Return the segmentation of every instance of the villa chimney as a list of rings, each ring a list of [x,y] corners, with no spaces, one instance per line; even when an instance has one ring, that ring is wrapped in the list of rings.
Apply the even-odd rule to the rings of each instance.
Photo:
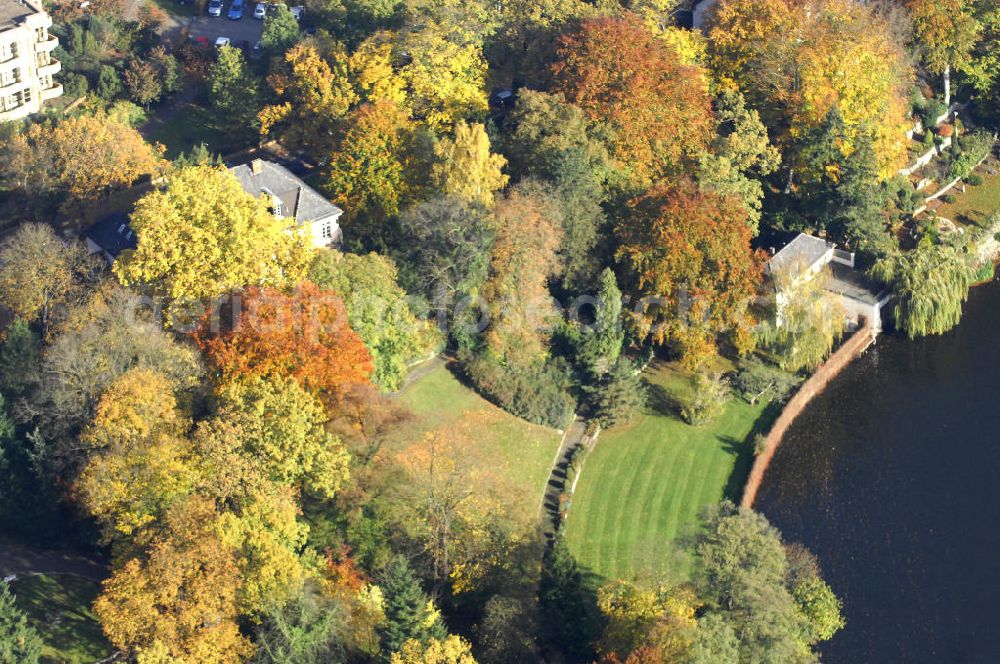
[[[263,170],[263,161],[260,159],[254,159],[251,163],[251,170],[252,174],[257,175],[261,174]]]

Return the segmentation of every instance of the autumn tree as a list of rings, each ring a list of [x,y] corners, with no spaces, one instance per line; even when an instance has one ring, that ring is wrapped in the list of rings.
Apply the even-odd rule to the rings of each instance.
[[[780,294],[781,301],[775,309],[775,321],[762,324],[759,334],[761,341],[774,352],[782,369],[792,372],[815,369],[831,352],[835,343],[840,339],[845,329],[846,313],[837,296],[825,290],[825,285],[832,276],[828,269],[816,275],[803,275],[807,268],[802,265],[794,265],[785,270],[772,271],[771,277],[776,292]]]
[[[616,255],[631,275],[631,291],[636,298],[647,298],[643,310],[638,312],[636,323],[641,334],[660,344],[671,344],[683,355],[685,363],[692,367],[714,352],[717,335],[727,335],[742,352],[751,347],[753,319],[748,309],[760,283],[761,265],[750,247],[750,228],[746,221],[747,210],[738,199],[709,192],[698,192],[689,181],[657,185],[629,203],[630,214],[618,222],[617,235],[622,240]]]
[[[101,114],[68,117],[55,125],[33,125],[25,132],[14,136],[6,147],[7,157],[4,161],[5,176],[19,187],[29,191],[53,192],[63,194],[75,201],[93,200],[116,189],[126,187],[143,177],[158,172],[163,165],[160,146],[150,146],[135,129]]]
[[[347,480],[349,457],[340,440],[325,430],[326,414],[319,400],[299,386],[294,379],[278,375],[271,378],[256,376],[234,381],[223,387],[218,394],[219,410],[217,417],[236,424],[239,428],[245,454],[258,460],[274,481],[304,488],[323,497],[331,498]]]
[[[377,32],[361,42],[351,54],[349,60],[350,75],[356,91],[362,101],[373,104],[382,101],[391,102],[402,108],[407,108],[406,84],[395,68],[394,43],[394,35],[387,32]]]
[[[263,108],[258,115],[261,136],[266,137],[279,132],[283,140],[319,155],[328,154],[332,148],[334,131],[357,99],[349,80],[347,55],[339,45],[333,43],[321,53],[322,45],[314,42],[302,42],[288,49],[280,62],[268,77],[268,82],[278,99],[275,103]]]
[[[486,83],[486,63],[482,54],[481,45],[474,34],[460,24],[429,19],[422,25],[406,33],[399,42],[398,50],[408,54],[408,61],[400,70],[400,75],[405,83],[409,107],[414,118],[421,120],[435,131],[441,131],[462,119],[477,119],[487,112]]]
[[[905,158],[905,139],[909,110],[906,98],[911,73],[901,46],[895,42],[883,16],[876,16],[871,8],[846,0],[824,0],[804,4],[790,0],[721,0],[714,9],[709,32],[709,58],[715,73],[727,85],[736,85],[746,95],[749,105],[759,110],[764,123],[772,130],[783,153],[786,167],[794,173],[803,169],[796,148],[798,140],[824,120],[833,105],[839,105],[848,131],[848,140],[841,146],[845,157],[853,149],[855,137],[863,130],[870,132],[879,156],[879,172],[883,178],[893,174]]]
[[[371,380],[385,390],[397,390],[406,376],[408,362],[427,352],[436,342],[435,335],[426,322],[418,320],[411,310],[404,290],[398,285],[396,264],[390,259],[375,253],[363,255],[326,251],[317,255],[310,270],[311,280],[321,287],[333,290],[341,294],[346,304],[350,326],[359,334],[372,356],[374,369]]]
[[[644,585],[622,581],[612,581],[599,588],[597,602],[606,623],[597,649],[606,657],[617,657],[619,661],[636,655],[639,661],[683,661],[694,637],[696,626],[695,614],[699,607],[694,588],[688,586]]]
[[[200,383],[202,370],[196,350],[178,342],[164,331],[160,323],[133,293],[109,284],[92,293],[86,304],[71,310],[53,331],[53,340],[44,350],[38,386],[32,397],[23,402],[20,417],[38,427],[45,446],[39,452],[48,468],[55,470],[66,466],[75,467],[80,461],[75,446],[75,433],[92,418],[103,394],[116,379],[131,369],[138,367],[154,370],[168,377],[177,390],[188,393]]]
[[[706,148],[714,127],[705,74],[700,68],[682,63],[675,51],[656,38],[636,16],[621,18],[603,18],[583,21],[577,30],[561,37],[558,59],[553,66],[555,92],[562,93],[569,102],[580,107],[591,121],[607,123],[610,130],[609,147],[617,168],[626,173],[631,182],[640,186],[680,169],[683,163]]]
[[[404,643],[400,651],[392,653],[390,664],[477,664],[472,654],[471,644],[461,637],[456,635],[449,635],[444,640],[430,639],[425,645],[415,640],[411,640]]]
[[[291,377],[308,390],[334,400],[338,400],[351,385],[368,382],[372,369],[371,357],[359,336],[350,328],[344,303],[338,294],[305,281],[291,295],[270,289],[250,288],[232,302],[222,321],[226,326],[217,333],[212,330],[211,319],[195,335],[215,367],[226,380],[245,376]]]
[[[179,307],[196,301],[215,297],[244,286],[285,286],[297,284],[307,271],[312,251],[309,240],[297,227],[293,218],[276,218],[267,207],[269,199],[248,194],[232,174],[222,169],[196,165],[173,174],[165,189],[151,192],[138,201],[130,222],[137,236],[137,247],[122,254],[114,265],[114,272],[124,284],[148,287],[154,294],[166,297],[171,305]]]
[[[125,67],[122,78],[132,100],[148,110],[150,105],[161,98],[164,92],[162,83],[153,64],[138,58],[132,58]]]
[[[561,268],[557,254],[562,228],[559,206],[548,189],[536,182],[523,182],[516,187],[496,205],[496,234],[492,250],[489,279],[483,289],[483,296],[491,312],[491,324],[486,336],[488,346],[496,357],[526,364],[544,357],[548,326],[555,321],[557,314],[547,287],[550,277],[559,273]]]
[[[951,69],[964,70],[972,65],[972,54],[980,33],[981,27],[974,13],[974,3],[969,0],[907,0],[906,4],[912,16],[914,36],[922,52],[922,58],[931,71],[943,76],[945,106],[951,106]]]
[[[506,185],[508,177],[501,172],[507,160],[501,155],[491,153],[490,141],[483,125],[478,123],[468,124],[461,120],[455,125],[453,138],[444,137],[436,143],[434,150],[437,161],[432,168],[432,181],[440,193],[487,207],[492,206],[494,194]]]
[[[218,513],[208,500],[192,497],[174,506],[166,515],[162,532],[150,546],[145,557],[131,559],[105,582],[103,591],[93,605],[108,639],[118,648],[128,653],[155,661],[239,663],[252,652],[252,647],[237,625],[237,596],[240,580],[234,552],[222,542],[215,528]]]
[[[416,168],[417,160],[414,151],[415,128],[402,109],[388,100],[360,106],[347,118],[343,136],[331,156],[326,185],[326,190],[331,199],[346,209],[348,219],[345,225],[349,235],[357,237],[359,242],[371,247],[384,249],[389,242],[388,221],[397,215],[401,207],[411,200],[418,185]]]
[[[145,369],[133,369],[120,377],[108,387],[97,407],[96,415],[81,436],[81,444],[89,452],[86,464],[76,483],[76,492],[83,506],[102,525],[104,542],[116,542],[135,537],[137,532],[160,518],[173,503],[190,493],[195,483],[195,474],[190,443],[186,439],[186,426],[173,395],[174,386],[161,374]]]
[[[64,241],[57,236],[52,227],[44,224],[29,223],[21,226],[0,244],[0,303],[15,315],[29,322],[38,322],[44,334],[48,330],[50,319],[53,315],[66,313],[57,311],[61,307],[76,305],[85,297],[86,290],[96,282],[100,267],[96,259],[90,258],[81,243]]]

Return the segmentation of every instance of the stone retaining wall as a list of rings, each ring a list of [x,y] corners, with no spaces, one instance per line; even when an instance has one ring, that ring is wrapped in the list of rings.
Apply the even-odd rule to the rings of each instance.
[[[755,459],[742,495],[741,506],[752,507],[766,471],[790,425],[816,395],[854,359],[858,356],[874,342],[877,332],[866,322],[848,339],[802,385],[795,395],[790,399],[773,425],[766,439],[765,446]]]

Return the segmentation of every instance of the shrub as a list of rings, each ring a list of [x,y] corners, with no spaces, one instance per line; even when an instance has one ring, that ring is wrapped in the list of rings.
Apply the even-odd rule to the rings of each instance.
[[[984,131],[977,131],[965,136],[962,141],[963,149],[961,153],[954,156],[948,168],[948,177],[952,179],[968,177],[975,166],[991,152],[995,141],[993,135]]]
[[[947,124],[943,124],[937,128],[938,135],[944,138],[950,137],[954,134],[954,129],[951,125]]]
[[[957,200],[955,195],[951,194],[946,194],[941,197],[944,202],[950,204],[954,204]]]
[[[759,433],[754,436],[753,443],[753,452],[754,456],[758,456],[763,453],[767,446],[767,437],[763,434]]]
[[[566,372],[553,362],[530,366],[502,365],[489,354],[469,356],[464,362],[466,376],[484,397],[505,410],[530,422],[557,428],[564,428],[575,410],[575,401],[569,393]]]
[[[947,109],[942,99],[932,98],[926,101],[921,110],[921,117],[924,127],[930,128],[935,126],[937,118],[944,114]]]
[[[778,367],[768,364],[758,358],[754,357],[747,360],[742,361],[733,379],[733,386],[736,392],[745,400],[752,405],[761,400],[770,401],[783,401],[800,380],[797,376]]]
[[[983,184],[983,179],[980,175],[976,174],[970,174],[965,178],[965,182],[969,185],[974,186],[979,186]]]
[[[683,420],[693,426],[702,426],[710,423],[722,413],[730,396],[730,389],[725,380],[718,374],[698,373],[695,378],[693,392],[680,398],[680,413]]]
[[[88,90],[88,81],[86,77],[79,73],[72,72],[67,74],[63,78],[63,83],[64,93],[67,99],[74,99],[85,95]]]

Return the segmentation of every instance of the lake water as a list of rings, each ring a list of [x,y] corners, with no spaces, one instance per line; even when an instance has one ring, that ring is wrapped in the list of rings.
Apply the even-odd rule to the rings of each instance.
[[[847,627],[821,649],[826,664],[885,663],[959,663],[1000,662],[1000,283],[974,288],[960,326],[946,335],[914,341],[884,334],[872,349],[850,366],[820,394],[791,427],[768,472],[755,507],[766,515],[788,541],[801,541],[817,554],[828,582],[843,601]]]

